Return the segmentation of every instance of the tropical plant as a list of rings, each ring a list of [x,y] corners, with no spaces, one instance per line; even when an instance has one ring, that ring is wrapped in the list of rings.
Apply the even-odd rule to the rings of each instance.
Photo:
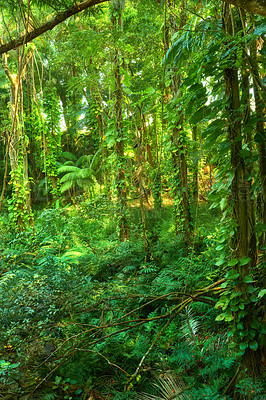
[[[97,161],[97,153],[93,156],[82,156],[74,162],[69,160],[70,161],[65,161],[65,163],[58,168],[58,174],[64,174],[60,180],[61,184],[61,192],[63,193],[73,188],[75,189],[75,185],[76,185],[83,189],[88,189],[92,193],[96,181],[95,176],[95,168]],[[71,158],[77,158],[72,155]],[[66,153],[62,155],[66,156]]]

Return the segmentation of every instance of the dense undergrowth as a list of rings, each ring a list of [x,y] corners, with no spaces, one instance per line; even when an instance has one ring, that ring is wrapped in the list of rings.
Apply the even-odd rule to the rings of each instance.
[[[219,218],[216,210],[211,210],[204,204],[194,211],[195,235],[191,244],[184,244],[181,237],[176,237],[173,227],[171,206],[158,210],[146,210],[146,219],[149,248],[144,249],[140,211],[137,206],[131,209],[132,234],[129,241],[119,243],[114,216],[114,207],[106,198],[100,198],[96,201],[84,201],[62,209],[47,209],[40,212],[36,224],[36,234],[25,232],[17,235],[11,232],[5,219],[1,220],[0,341],[1,348],[0,367],[0,391],[2,399],[38,399],[42,400],[65,399],[110,399],[114,400],[133,399],[231,399],[231,386],[239,367],[239,357],[227,335],[227,326],[214,320],[219,313],[214,306],[216,302],[215,290],[207,289],[222,277],[220,267],[215,266],[217,240],[214,232]],[[245,379],[235,385],[238,391],[245,394],[247,399],[262,399],[262,384]],[[194,293],[198,294],[197,301],[192,301]]]

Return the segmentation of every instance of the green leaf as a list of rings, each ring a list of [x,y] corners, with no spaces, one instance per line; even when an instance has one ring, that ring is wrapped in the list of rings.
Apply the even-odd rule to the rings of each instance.
[[[250,298],[251,302],[255,302],[254,303],[257,301],[257,297],[253,294],[251,294]]]
[[[216,321],[220,321],[224,320],[226,315],[224,314],[226,313],[223,313],[219,315],[215,318]]]
[[[266,32],[266,23],[264,22],[255,29],[254,34],[256,36],[261,36],[265,34]]]
[[[254,338],[256,334],[256,330],[252,329],[250,330],[249,331],[249,336],[252,338]]]
[[[239,277],[239,273],[235,270],[233,270],[235,269],[228,271],[226,275],[226,278],[232,280],[234,280],[238,278]]]
[[[266,224],[260,223],[258,223],[255,228],[256,232],[258,233],[262,233],[266,231]]]
[[[220,201],[220,207],[223,212],[224,210],[227,206],[227,198],[226,197],[224,198]]]
[[[224,264],[225,262],[225,260],[223,259],[219,259],[215,264],[216,266],[220,266]]]
[[[205,118],[205,117],[209,115],[210,111],[209,107],[204,105],[194,113],[190,119],[191,124],[195,125]]]
[[[257,143],[264,143],[265,140],[262,134],[260,133],[256,133],[254,137],[254,141]]]
[[[255,341],[253,341],[249,343],[249,347],[253,350],[256,351],[258,348],[258,343]]]
[[[266,289],[264,289],[260,290],[260,292],[258,294],[258,298],[259,298],[263,297],[266,293]]]
[[[239,261],[239,265],[242,266],[246,265],[247,264],[251,261],[251,258],[246,256],[244,257],[242,257]]]
[[[233,266],[237,264],[238,263],[238,259],[235,258],[233,259],[228,262],[228,266]]]
[[[254,293],[257,289],[252,285],[248,285],[246,289],[247,292],[250,293]]]
[[[254,280],[253,279],[252,275],[248,275],[244,277],[243,282],[246,283],[250,283]]]
[[[238,318],[241,319],[245,316],[247,315],[247,311],[243,310],[241,310],[238,314]]]
[[[203,132],[202,134],[202,138],[205,138],[211,135],[211,134],[215,134],[214,141],[221,135],[222,135],[226,126],[226,121],[223,119],[217,119],[210,124],[208,126]]]
[[[248,345],[249,344],[245,342],[241,342],[243,343],[240,343],[239,347],[241,351],[242,350],[243,351],[247,349]]]
[[[234,318],[232,314],[229,314],[231,315],[227,315],[225,318],[225,321],[232,321]]]
[[[253,322],[252,320],[251,326],[252,328],[257,330],[260,326],[260,322],[258,320],[254,320]]]
[[[227,334],[227,336],[228,338],[232,336],[233,336],[234,332],[233,330],[229,330]]]
[[[218,193],[214,191],[212,192],[208,195],[208,199],[211,201],[215,201],[219,200],[220,196],[219,193]]]
[[[242,292],[240,291],[236,291],[238,292],[235,292],[233,297],[238,297],[242,295]]]

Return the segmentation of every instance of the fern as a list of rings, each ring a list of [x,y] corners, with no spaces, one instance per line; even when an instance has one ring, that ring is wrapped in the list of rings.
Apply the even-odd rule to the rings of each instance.
[[[45,395],[40,398],[40,400],[53,400],[57,398],[57,394],[55,393],[46,393]]]
[[[83,156],[78,159],[74,165],[74,156],[69,153],[61,153],[67,158],[71,158],[70,160],[64,161],[66,162],[58,167],[58,174],[64,174],[60,180],[61,184],[61,192],[63,193],[69,190],[76,185],[83,189],[89,189],[92,193],[96,180],[95,176],[97,168],[97,159],[98,151],[92,156]]]
[[[187,306],[185,311],[184,318],[185,319],[183,325],[181,326],[182,336],[190,341],[194,343],[196,342],[196,336],[198,332],[200,324],[200,323],[195,316],[193,310],[191,306]]]
[[[182,400],[187,399],[187,396],[182,393],[185,391],[185,385],[182,379],[177,376],[172,372],[167,372],[157,377],[157,381],[152,385],[158,390],[158,394],[154,395],[146,393],[141,393],[139,396],[139,400]]]

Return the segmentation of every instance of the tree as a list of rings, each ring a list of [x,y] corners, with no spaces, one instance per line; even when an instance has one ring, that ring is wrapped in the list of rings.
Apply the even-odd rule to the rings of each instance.
[[[254,191],[259,190],[259,199],[264,197],[264,178],[257,179],[255,171],[261,171],[265,164],[263,158],[265,141],[262,139],[263,127],[261,112],[265,94],[256,62],[256,51],[252,53],[252,57],[248,56],[245,43],[255,39],[252,33],[248,36],[245,28],[243,15],[236,9],[225,4],[223,8],[223,27],[213,19],[201,19],[195,26],[194,33],[187,24],[188,33],[174,42],[168,53],[168,58],[174,60],[175,64],[182,63],[186,49],[195,52],[196,62],[188,73],[187,81],[195,91],[190,78],[194,73],[193,82],[200,75],[206,87],[211,89],[211,101],[208,106],[200,104],[192,120],[204,120],[209,122],[202,134],[206,141],[205,148],[209,148],[215,144],[217,147],[214,158],[221,181],[216,181],[214,192],[219,200],[223,213],[223,220],[227,222],[227,227],[222,228],[221,243],[227,242],[231,248],[226,277],[229,281],[224,284],[229,290],[227,295],[222,295],[216,307],[223,307],[224,312],[219,316],[218,320],[232,321],[230,334],[234,336],[236,342],[243,355],[243,362],[249,375],[255,378],[261,375],[264,347],[261,330],[263,310],[258,311],[256,304],[263,304],[259,297],[251,295],[253,279],[258,279],[259,287],[263,286],[263,274],[257,267],[257,259],[258,251],[265,252],[256,239],[257,222],[261,223],[263,211],[255,216]],[[251,76],[256,87],[254,93],[257,98],[256,115],[249,106]],[[257,131],[256,137],[260,144],[258,148],[259,157],[251,157],[254,146],[254,126]],[[227,257],[222,255],[217,265],[223,265]],[[263,26],[257,29],[258,34],[265,34]],[[196,52],[200,47],[203,54],[197,57]],[[218,197],[219,189],[225,198]],[[224,78],[224,86],[217,82]],[[237,301],[233,300],[237,292],[239,297]],[[240,85],[239,76],[243,77]]]
[[[224,70],[224,76],[226,87],[226,94],[228,98],[229,127],[228,134],[228,139],[230,142],[231,164],[233,174],[233,178],[231,186],[231,193],[233,205],[233,218],[236,224],[235,232],[232,238],[231,246],[232,250],[232,258],[238,261],[237,266],[239,283],[235,289],[242,291],[243,301],[247,303],[247,308],[251,308],[248,315],[251,313],[252,305],[247,289],[246,281],[248,276],[254,269],[256,265],[257,251],[256,241],[254,208],[252,206],[250,196],[250,186],[247,179],[247,169],[245,161],[241,153],[243,152],[242,141],[238,139],[242,137],[241,126],[240,103],[238,73],[236,68],[232,68],[228,65]],[[260,355],[252,345],[253,341],[255,342],[257,338],[254,340],[250,337],[249,348],[245,351],[243,359],[249,374],[255,377],[260,375],[261,362]],[[223,22],[225,31],[229,36],[233,36],[233,21],[230,17],[229,5],[225,5],[223,12]],[[250,331],[251,327],[250,316],[241,319],[245,330]],[[245,258],[251,260],[243,266],[241,262]],[[230,50],[231,57],[235,56],[234,52]],[[228,48],[231,50],[229,43]]]
[[[116,180],[116,186],[118,195],[119,229],[119,236],[121,241],[123,241],[129,237],[129,228],[126,213],[127,206],[126,201],[127,193],[126,184],[124,152],[125,141],[124,137],[122,99],[123,95],[122,90],[122,78],[120,70],[121,59],[121,55],[117,44],[122,33],[122,14],[124,1],[116,0],[112,0],[111,5],[111,18],[114,36],[115,38],[113,58],[114,82],[114,93],[115,97],[114,110],[116,137],[116,141],[115,145],[118,165]]]
[[[24,36],[23,34],[17,39],[12,40],[7,43],[0,46],[0,54],[3,54],[24,44],[24,45],[46,32],[51,30],[59,24],[74,15],[90,7],[109,1],[110,0],[87,0],[80,3],[76,3],[71,7],[66,10],[61,12],[57,12],[56,16],[37,28],[33,28],[30,32],[27,32]]]
[[[171,92],[172,98],[171,102],[173,107],[171,124],[172,129],[171,140],[173,144],[172,157],[173,157],[174,183],[175,211],[175,216],[176,232],[184,232],[185,241],[188,243],[190,239],[191,223],[190,205],[189,201],[188,182],[187,170],[186,149],[186,139],[184,129],[184,111],[182,107],[180,87],[181,85],[182,77],[176,68],[173,68],[171,72]],[[172,37],[177,34],[178,30],[183,28],[186,23],[186,1],[183,1],[180,9],[180,22],[178,28],[175,20],[175,16],[171,13],[171,9],[175,5],[171,2],[167,3],[170,9],[169,23],[170,27],[170,32]],[[167,49],[170,44],[166,44]]]
[[[31,212],[31,207],[30,188],[28,170],[27,138],[24,126],[24,105],[22,79],[28,64],[33,54],[33,50],[29,48],[26,52],[24,48],[16,53],[18,66],[17,71],[11,71],[8,62],[7,54],[2,55],[5,73],[10,83],[10,106],[11,130],[9,133],[8,146],[11,171],[11,180],[13,188],[13,197],[11,205],[13,223],[16,228],[23,231],[29,225],[33,226],[33,218]]]

